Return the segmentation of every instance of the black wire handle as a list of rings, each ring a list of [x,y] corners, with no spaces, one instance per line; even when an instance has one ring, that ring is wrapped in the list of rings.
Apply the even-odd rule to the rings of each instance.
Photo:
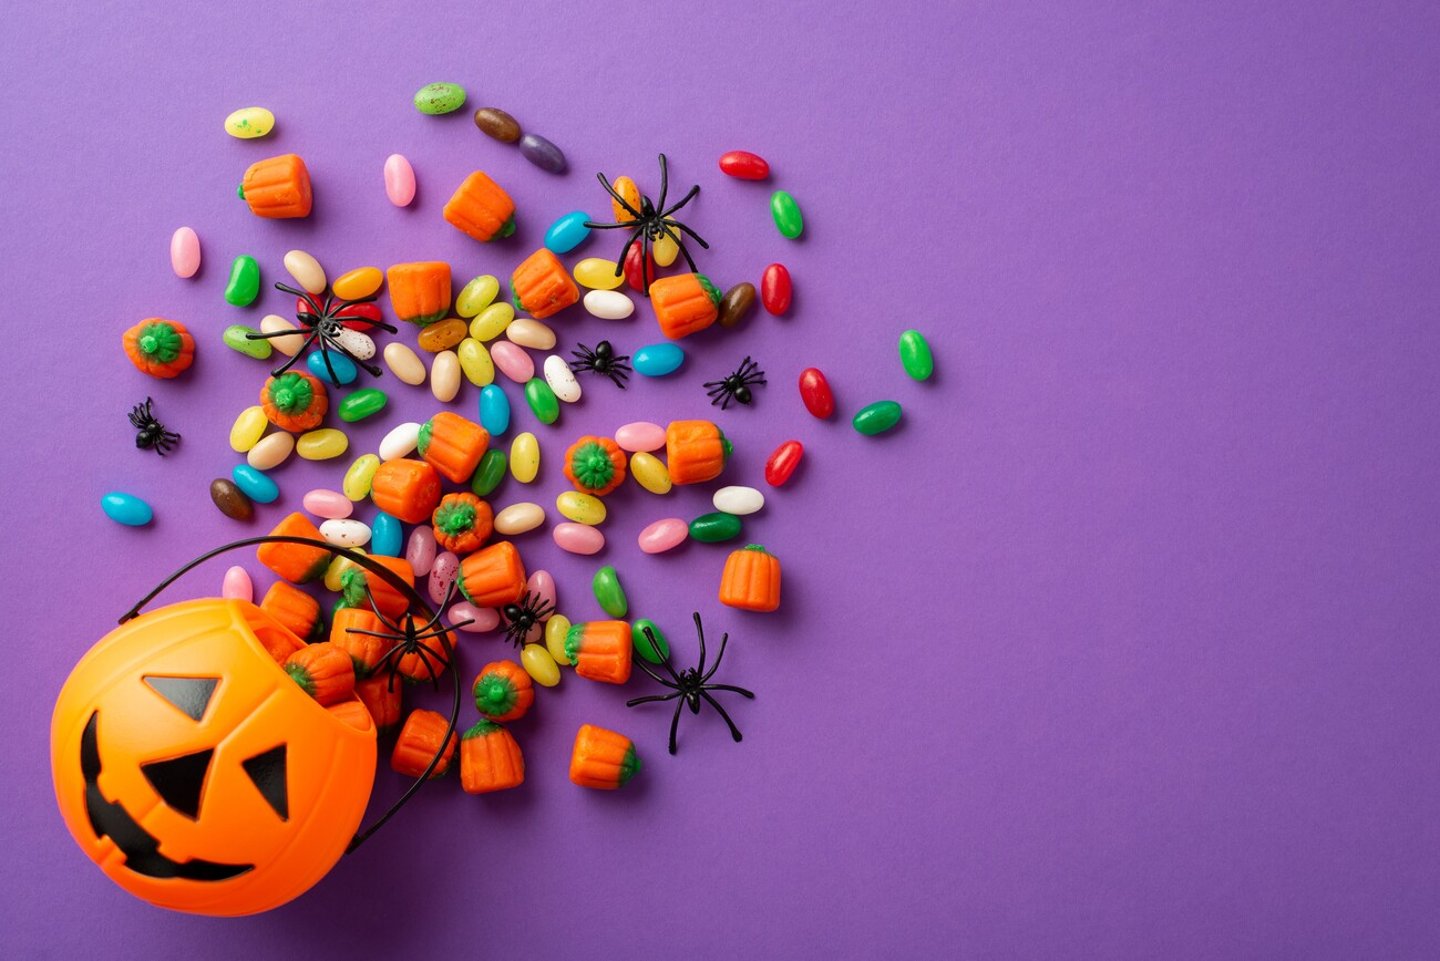
[[[209,551],[191,560],[165,578],[153,589],[121,616],[118,623],[123,624],[137,616],[141,609],[177,580],[206,561],[235,549],[270,543],[285,543],[321,548],[335,556],[343,555],[367,571],[378,576],[410,599],[412,607],[421,610],[428,620],[440,616],[424,600],[415,588],[385,566],[377,563],[368,557],[323,541],[291,535],[275,535],[271,534],[238,540]],[[347,846],[346,853],[354,851],[389,821],[430,778],[456,731],[462,699],[462,690],[458,672],[454,664],[454,649],[448,638],[448,631],[437,635],[445,652],[448,666],[454,680],[454,696],[447,731],[436,754],[419,778],[371,825],[358,831]]]

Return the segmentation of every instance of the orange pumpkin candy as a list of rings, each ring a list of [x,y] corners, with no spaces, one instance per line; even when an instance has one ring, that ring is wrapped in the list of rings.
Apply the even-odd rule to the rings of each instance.
[[[594,725],[582,724],[575,740],[568,774],[573,783],[583,787],[605,790],[614,790],[626,784],[642,767],[632,741],[623,735]]]
[[[513,661],[504,660],[486,664],[478,674],[472,687],[472,692],[476,706],[483,717],[494,722],[507,722],[517,720],[526,714],[534,702],[533,682],[528,673],[518,664]]]
[[[443,476],[457,485],[468,483],[488,447],[490,436],[486,429],[462,416],[449,411],[441,411],[421,426],[417,442],[417,453]]]
[[[324,630],[319,602],[312,596],[284,581],[276,581],[267,591],[259,606],[306,643],[320,640]]]
[[[407,718],[394,746],[391,759],[391,768],[403,775],[414,778],[421,777],[444,743],[443,755],[430,776],[434,778],[444,774],[448,769],[456,749],[458,740],[453,732],[449,732],[449,721],[435,710],[415,709]]]
[[[498,237],[503,238],[511,236],[515,230],[515,206],[508,193],[483,172],[476,170],[461,183],[443,209],[444,220],[478,241],[487,242]]]
[[[580,297],[578,288],[563,264],[551,250],[542,247],[520,264],[512,274],[511,283],[514,305],[518,311],[526,312],[536,319],[544,319],[578,302]]]
[[[400,458],[382,463],[372,479],[371,498],[376,508],[410,524],[420,524],[429,518],[441,499],[441,483],[435,468],[427,462],[408,458]]]
[[[463,556],[480,549],[489,538],[493,528],[493,513],[489,504],[470,492],[446,494],[431,517],[436,542],[441,548]]]
[[[518,551],[510,541],[502,541],[475,552],[462,560],[457,580],[459,591],[466,600],[478,607],[500,607],[518,601],[526,591],[526,573]]]
[[[395,642],[391,639],[374,635],[386,632],[384,625],[376,613],[367,607],[338,608],[332,616],[328,642],[350,655],[357,679],[368,678]]]
[[[632,670],[633,641],[631,627],[624,621],[608,620],[574,624],[565,637],[564,650],[567,659],[574,665],[577,674],[592,680],[615,684],[627,683]]]
[[[446,262],[412,262],[393,265],[385,272],[392,308],[399,319],[423,327],[445,318],[449,311],[451,300],[451,268]]]
[[[312,430],[322,422],[328,409],[328,394],[323,382],[309,373],[293,370],[267,378],[260,393],[261,405],[268,420],[281,429],[297,433]]]
[[[122,340],[125,353],[137,369],[150,376],[162,379],[174,378],[191,366],[194,358],[195,345],[193,337],[180,322],[161,318],[147,318],[125,331]]]
[[[306,218],[312,210],[312,190],[307,168],[302,158],[294,154],[286,154],[257,161],[245,171],[240,192],[252,213],[263,218],[274,219]]]
[[[369,610],[373,608],[389,618],[396,619],[405,614],[411,603],[410,598],[379,574],[357,564],[350,564],[339,574],[341,599],[339,609],[358,608]],[[387,568],[407,585],[414,586],[414,574],[412,566],[407,559],[374,554],[366,559],[372,563]]]
[[[718,594],[719,602],[735,608],[759,612],[771,612],[779,608],[781,592],[781,566],[778,558],[768,553],[762,546],[753,544],[729,554],[723,571]]]
[[[481,794],[518,787],[524,780],[524,760],[518,744],[508,730],[488,720],[481,720],[463,734],[461,744],[461,783],[463,790],[471,794]]]
[[[667,338],[678,339],[708,328],[715,323],[719,315],[719,304],[723,294],[705,275],[690,273],[661,278],[651,283],[648,293],[661,331]]]
[[[564,464],[564,473],[577,490],[597,496],[605,496],[619,487],[626,477],[626,455],[612,439],[587,435],[580,438],[566,450]]]
[[[718,476],[723,470],[734,447],[714,423],[702,420],[672,421],[666,429],[667,470],[673,484],[680,485],[708,482]]]
[[[303,690],[321,704],[328,706],[349,698],[353,695],[355,680],[354,666],[349,653],[336,645],[325,642],[305,646],[292,654],[283,665],[286,672]]]
[[[364,705],[381,735],[387,735],[398,726],[402,709],[404,685],[387,672],[357,682],[355,690],[357,696]]]
[[[282,519],[269,534],[305,538],[315,541],[314,545],[268,542],[257,546],[257,559],[280,577],[293,583],[306,583],[323,577],[333,557],[317,527],[303,513],[295,512]]]

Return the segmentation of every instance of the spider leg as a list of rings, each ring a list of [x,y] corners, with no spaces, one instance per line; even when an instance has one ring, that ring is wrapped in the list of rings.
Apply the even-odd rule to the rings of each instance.
[[[708,672],[702,672],[701,683],[706,682],[717,670],[723,657],[728,641],[728,632],[723,633],[719,651],[712,666]]]
[[[675,685],[658,674],[647,665],[643,659],[633,659],[634,665],[638,666],[647,674],[658,683],[674,689]]]
[[[668,218],[688,204],[702,190],[698,184],[693,186],[686,194],[683,199],[668,208],[665,208],[662,200],[658,216],[662,218]]]
[[[271,371],[272,376],[277,377],[286,372],[298,362],[306,349],[312,345],[317,335],[315,333],[311,333],[302,344],[300,349],[295,352],[286,362],[279,367]],[[260,335],[264,338],[272,335]],[[251,338],[251,335],[247,335],[247,339]]]
[[[332,365],[329,354],[330,348],[327,347],[327,338],[323,336],[318,338],[317,343],[327,372],[330,376],[332,384],[336,386],[340,386],[340,379],[336,373]]]
[[[668,163],[665,154],[661,153],[659,156],[659,163],[661,175],[661,187],[659,197],[658,209],[664,209],[666,199],[668,192]]]
[[[644,703],[665,701],[673,699],[681,696],[680,692],[674,692],[669,694],[645,696],[630,699],[626,703],[626,707],[632,707]]]
[[[669,753],[674,756],[677,752],[677,747],[676,736],[681,712],[685,704],[683,697],[677,704],[671,724],[669,736]]]
[[[701,691],[700,696],[718,712],[729,728],[733,738],[736,742],[740,742],[743,738],[741,733],[723,707],[712,697],[707,692]]]
[[[755,699],[754,693],[746,689],[741,688],[737,686],[724,684],[706,684],[703,689],[726,691],[740,694],[749,699]]]
[[[697,610],[693,615],[696,626],[699,641],[700,655],[699,663],[697,667],[697,673],[704,675],[705,671],[706,649],[702,623],[700,614]]]
[[[627,200],[616,191],[606,177],[603,172],[599,172],[597,177],[602,185],[610,196],[635,218],[639,220],[642,216],[641,212],[636,210]]]
[[[641,254],[642,284],[645,290],[646,296],[654,278],[650,275],[651,251],[650,239],[648,231],[642,229],[641,234],[642,250]]]

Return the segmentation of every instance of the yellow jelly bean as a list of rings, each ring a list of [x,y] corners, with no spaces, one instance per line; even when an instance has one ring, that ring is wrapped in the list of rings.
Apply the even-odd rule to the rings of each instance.
[[[583,259],[574,266],[573,274],[577,283],[589,289],[610,290],[618,288],[625,280],[623,273],[617,274],[617,262],[605,259],[592,257]]]
[[[665,464],[649,452],[638,452],[632,455],[630,462],[630,473],[643,488],[652,493],[662,495],[668,493],[672,487],[672,482]]]
[[[355,460],[345,473],[342,484],[342,492],[349,500],[358,502],[369,496],[374,477],[380,465],[380,459],[375,453],[363,455]]]
[[[571,621],[563,615],[557,613],[552,615],[545,625],[544,636],[546,647],[557,663],[567,665],[571,663],[565,654],[565,639],[571,627]]]
[[[540,461],[540,448],[536,436],[528,431],[516,436],[512,442],[509,459],[509,465],[512,476],[521,483],[527,484],[534,481],[538,473]]]
[[[516,311],[510,303],[501,301],[484,308],[471,322],[469,326],[470,336],[478,341],[487,342],[500,336],[514,319]]]
[[[536,644],[526,644],[521,653],[521,663],[534,682],[545,687],[554,687],[560,682],[560,670],[555,660],[546,647]]]
[[[354,269],[342,275],[333,282],[332,291],[338,297],[349,300],[355,300],[373,295],[379,290],[384,276],[378,267],[368,266]]]
[[[337,457],[345,453],[349,444],[348,438],[342,431],[332,428],[324,428],[301,434],[296,443],[296,451],[300,457],[309,460],[325,460]]]
[[[323,581],[326,589],[338,593],[342,588],[341,577],[346,570],[357,566],[345,553],[365,555],[366,551],[357,547],[337,552],[328,566]]]
[[[590,526],[597,526],[605,520],[607,512],[604,502],[600,498],[578,491],[567,491],[557,496],[556,503],[557,510],[566,518],[574,522]]]
[[[475,317],[492,304],[499,292],[499,282],[497,278],[489,274],[478,276],[467,283],[461,290],[456,302],[456,311],[459,316],[467,319]]]
[[[266,137],[273,129],[276,121],[273,112],[263,107],[254,106],[235,110],[227,116],[224,122],[224,129],[230,136],[240,139],[253,139]]]
[[[485,387],[494,381],[495,369],[489,352],[481,342],[470,336],[461,341],[456,350],[460,366],[467,379],[477,387]]]
[[[674,263],[679,255],[679,245],[666,233],[662,233],[661,237],[652,245],[652,251],[656,264],[663,267],[667,267]]]
[[[229,442],[234,451],[244,453],[253,448],[263,435],[268,425],[268,421],[262,407],[257,405],[244,409],[236,419],[230,431]]]

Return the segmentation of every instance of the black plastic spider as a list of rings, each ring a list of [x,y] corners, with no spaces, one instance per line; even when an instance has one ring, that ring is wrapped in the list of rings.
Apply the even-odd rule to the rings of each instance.
[[[138,449],[154,449],[162,458],[182,438],[179,433],[167,430],[164,425],[155,418],[152,411],[152,399],[148,396],[143,404],[136,404],[129,413],[128,420],[137,430],[135,445]]]
[[[504,605],[502,609],[506,624],[505,629],[505,639],[518,648],[524,643],[527,634],[536,626],[556,611],[555,605],[538,594],[526,591],[518,603]]]
[[[273,376],[278,376],[297,363],[307,348],[313,345],[318,347],[333,382],[339,382],[328,356],[329,351],[333,350],[347,357],[373,376],[381,376],[381,367],[356,356],[337,339],[347,321],[352,324],[361,323],[393,333],[398,330],[394,325],[372,318],[345,314],[346,309],[358,304],[370,303],[376,300],[376,295],[352,300],[339,298],[327,293],[321,301],[314,295],[278,282],[274,285],[277,290],[298,297],[306,309],[297,310],[297,318],[303,326],[300,332],[305,338],[300,348],[283,365],[271,371]],[[250,340],[266,340],[284,336],[296,336],[296,331],[285,330],[265,333],[247,333],[246,338]]]
[[[601,340],[593,350],[581,342],[571,354],[578,359],[569,363],[572,372],[592,371],[607,377],[617,386],[624,390],[631,368],[627,362],[631,355],[617,354],[608,340]]]
[[[699,715],[701,699],[713,707],[725,721],[735,741],[740,743],[742,735],[727,713],[711,695],[709,691],[729,691],[751,699],[756,696],[750,691],[733,685],[708,683],[720,665],[728,639],[728,633],[723,634],[719,653],[709,671],[705,669],[705,642],[700,614],[695,611],[694,616],[699,641],[700,655],[698,666],[677,673],[670,663],[668,655],[660,661],[670,676],[668,680],[655,672],[640,658],[634,662],[662,686],[672,689],[673,693],[634,698],[626,702],[627,708],[643,703],[679,699],[671,723],[669,739],[669,754],[677,754],[676,736],[681,710],[688,705],[694,715]],[[653,651],[661,651],[651,628],[647,626],[642,629]]]
[[[452,601],[457,583],[452,582],[442,603],[437,606],[434,616],[418,625],[412,609],[407,609],[399,619],[392,619],[379,609],[367,583],[366,598],[385,630],[373,631],[349,627],[346,632],[376,637],[393,641],[393,645],[381,656],[373,672],[388,671],[387,689],[392,690],[399,671],[400,660],[410,655],[416,656],[424,667],[427,676],[437,690],[440,677],[451,667],[452,650],[448,637],[449,630],[472,623],[472,619],[453,621],[449,627],[440,625],[441,614]],[[441,651],[422,642],[438,638]]]
[[[706,393],[711,399],[712,406],[719,404],[724,411],[732,400],[742,405],[750,405],[753,399],[751,386],[766,384],[764,371],[747,355],[738,368],[732,373],[721,380],[706,382],[703,386],[710,389]]]
[[[586,221],[585,226],[592,229],[625,229],[630,231],[617,262],[615,276],[622,276],[626,256],[637,239],[641,241],[642,285],[647,293],[652,279],[649,252],[651,244],[667,235],[677,244],[691,271],[697,273],[697,267],[677,230],[691,238],[703,248],[709,249],[708,243],[686,225],[674,219],[672,215],[687,205],[700,191],[699,185],[692,186],[681,201],[667,208],[666,203],[668,192],[668,164],[666,156],[661,152],[659,159],[661,186],[658,204],[653,204],[647,196],[641,195],[641,209],[637,210],[629,201],[618,193],[603,173],[597,173],[597,178],[613,200],[631,216],[629,221],[606,223]]]

